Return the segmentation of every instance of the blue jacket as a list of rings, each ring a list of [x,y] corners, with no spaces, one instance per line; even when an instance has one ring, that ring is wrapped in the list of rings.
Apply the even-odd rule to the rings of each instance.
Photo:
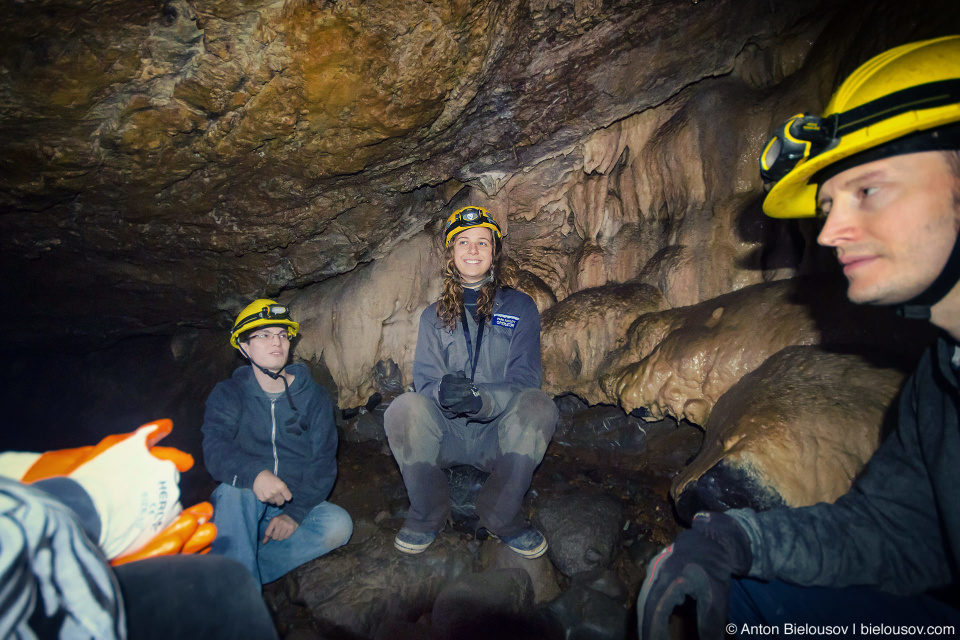
[[[526,388],[541,388],[540,315],[535,303],[527,294],[511,289],[499,289],[495,298],[492,317],[485,327],[474,381],[480,392],[483,403],[481,410],[470,420],[489,421],[500,415],[515,395]],[[445,330],[437,316],[437,303],[425,308],[421,316],[413,372],[414,385],[417,392],[432,399],[439,404],[437,393],[440,380],[445,374],[463,372],[469,377],[470,370],[467,347],[460,319],[453,331]],[[477,327],[472,317],[468,318],[471,340],[476,343]]]
[[[264,470],[269,470],[286,483],[294,498],[282,506],[283,512],[299,524],[308,512],[327,498],[333,486],[336,475],[337,434],[329,396],[312,378],[305,363],[294,363],[285,369],[296,377],[289,390],[299,415],[294,414],[284,394],[272,402],[256,380],[252,367],[246,365],[235,370],[231,378],[219,383],[208,396],[202,429],[205,464],[214,479],[241,488],[252,489],[255,478]]]
[[[746,509],[728,511],[746,530],[754,556],[749,576],[765,579],[778,578],[798,585],[839,587],[856,585],[876,587],[896,594],[913,595],[957,581],[960,552],[960,398],[957,374],[950,362],[957,344],[942,338],[922,359],[901,395],[897,428],[881,445],[849,492],[832,504],[823,503],[799,509],[779,509],[758,513]]]

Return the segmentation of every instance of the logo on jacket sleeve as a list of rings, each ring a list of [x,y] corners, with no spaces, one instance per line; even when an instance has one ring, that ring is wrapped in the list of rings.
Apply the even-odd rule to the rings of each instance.
[[[494,326],[500,326],[511,329],[515,328],[516,325],[519,320],[519,317],[505,314],[494,314],[492,322]]]

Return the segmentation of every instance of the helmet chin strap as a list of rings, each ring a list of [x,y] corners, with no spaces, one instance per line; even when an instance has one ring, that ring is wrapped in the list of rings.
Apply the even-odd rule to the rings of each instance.
[[[298,413],[290,395],[288,383],[285,376],[282,375],[283,370],[286,366],[286,364],[276,372],[271,371],[261,366],[252,359],[244,350],[241,346],[237,346],[242,355],[247,358],[251,364],[273,380],[281,379],[284,385],[284,392],[292,411]]]
[[[930,319],[931,307],[941,301],[960,281],[960,233],[958,233],[948,260],[937,277],[926,290],[909,300],[897,305],[897,314],[909,319]]]
[[[470,283],[464,283],[461,277],[460,281],[461,285],[465,288],[474,289],[479,289],[484,285],[494,280],[492,268],[491,271],[482,279],[476,282]]]

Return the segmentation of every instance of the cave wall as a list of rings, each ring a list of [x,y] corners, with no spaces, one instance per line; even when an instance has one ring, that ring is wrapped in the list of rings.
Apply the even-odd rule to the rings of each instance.
[[[720,142],[737,142],[743,129],[758,140],[787,111],[759,109],[756,124],[734,127],[719,115],[720,94],[751,96],[742,77],[757,87],[798,68],[829,19],[849,9],[844,4],[785,2],[772,11],[767,2],[645,3],[523,0],[425,3],[216,0],[60,2],[24,3],[0,27],[0,133],[2,265],[24,275],[5,287],[28,301],[40,342],[69,329],[80,335],[172,330],[176,326],[223,328],[249,297],[308,287],[374,261],[442,215],[455,193],[483,199],[500,212],[514,239],[511,256],[564,297],[575,290],[635,276],[659,250],[676,248],[649,277],[689,281],[703,251],[684,258],[683,247],[711,241],[725,262],[743,248],[717,225],[681,224],[682,219],[732,216],[732,205],[719,196],[742,165],[741,194],[757,187],[750,151],[737,149],[706,169],[697,160]],[[678,301],[717,294],[738,279],[718,268],[701,291],[667,295]],[[628,248],[642,238],[643,251]],[[729,106],[729,118],[744,110]]]
[[[330,387],[342,407],[365,403],[376,363],[392,358],[408,381],[417,316],[437,293],[436,257],[429,239],[447,213],[466,202],[489,207],[507,232],[505,247],[543,311],[579,293],[625,284],[657,288],[663,308],[690,306],[745,287],[827,268],[832,258],[813,249],[813,225],[764,219],[755,158],[772,127],[799,110],[819,110],[842,76],[871,55],[898,43],[960,30],[957,3],[742,1],[640,3],[610,0],[454,0],[414,4],[349,1],[174,0],[163,2],[55,0],[20,4],[0,26],[0,254],[4,299],[15,301],[26,326],[0,343],[9,380],[18,380],[35,357],[70,363],[31,371],[32,382],[70,401],[19,415],[34,432],[108,423],[104,416],[127,413],[125,399],[135,397],[145,416],[192,407],[181,420],[198,425],[201,396],[236,363],[221,344],[235,315],[253,296],[274,295],[292,304],[305,329],[295,355],[330,373]],[[135,347],[141,337],[169,346],[191,331],[207,336],[225,356],[200,353],[186,358],[225,358],[229,366],[171,366],[165,347]],[[113,369],[114,356],[138,372],[95,384],[96,393],[79,398],[62,372],[73,367],[80,376]],[[4,407],[15,407],[24,387],[11,383],[4,392]],[[590,375],[558,383],[552,391],[581,384],[598,391]]]

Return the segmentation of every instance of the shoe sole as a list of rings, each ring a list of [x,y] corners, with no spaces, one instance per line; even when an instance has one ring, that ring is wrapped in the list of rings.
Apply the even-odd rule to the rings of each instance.
[[[535,559],[541,557],[547,550],[549,547],[545,539],[539,546],[532,550],[520,550],[509,545],[505,545],[519,555],[527,559]]]
[[[402,542],[395,539],[394,544],[396,549],[403,553],[411,555],[420,554],[428,548],[433,541],[428,543],[419,545]]]
[[[493,533],[488,532],[488,535],[492,538],[500,540],[502,543],[514,552],[527,559],[535,559],[540,557],[548,550],[548,544],[545,538],[543,540],[537,547],[531,550],[523,550],[512,546],[505,542]]]

